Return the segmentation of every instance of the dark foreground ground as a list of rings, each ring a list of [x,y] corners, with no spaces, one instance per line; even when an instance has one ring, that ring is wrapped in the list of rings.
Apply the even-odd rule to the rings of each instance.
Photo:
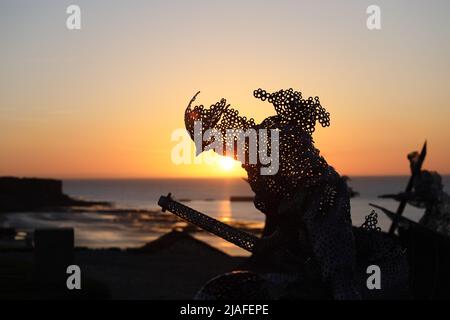
[[[82,289],[78,291],[69,291],[65,286],[65,282],[57,287],[44,283],[39,283],[34,266],[34,254],[32,250],[26,250],[0,251],[0,299],[17,298],[37,299],[56,298],[120,299],[191,299],[202,285],[215,276],[235,269],[244,262],[246,258],[232,257],[218,250],[183,233],[173,232],[140,249],[123,251],[115,250],[89,250],[85,249],[75,250],[75,263],[81,268],[82,278]]]

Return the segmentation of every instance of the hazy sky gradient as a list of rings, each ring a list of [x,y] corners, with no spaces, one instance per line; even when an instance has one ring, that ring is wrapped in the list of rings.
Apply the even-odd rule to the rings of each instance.
[[[173,165],[170,158],[172,131],[183,126],[183,110],[196,90],[202,90],[197,102],[209,105],[224,97],[244,115],[260,120],[275,113],[270,104],[257,101],[252,95],[254,89],[261,87],[269,91],[292,87],[303,92],[303,96],[318,96],[331,115],[331,127],[317,130],[315,136],[316,144],[331,165],[344,174],[357,175],[408,174],[406,153],[420,147],[426,137],[429,142],[429,152],[425,167],[450,174],[450,89],[450,1],[443,1],[216,1],[97,1],[31,1],[3,0],[0,4],[0,175],[67,177],[161,177],[230,175],[216,167]],[[371,4],[380,5],[382,12],[382,31],[369,31],[366,27],[366,7]],[[66,30],[66,9],[71,3],[81,6],[82,31]],[[232,174],[243,174],[236,168]]]

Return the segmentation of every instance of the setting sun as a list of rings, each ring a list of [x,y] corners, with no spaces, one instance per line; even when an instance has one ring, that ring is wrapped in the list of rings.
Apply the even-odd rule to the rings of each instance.
[[[228,157],[220,157],[219,162],[220,167],[224,170],[229,171],[235,166],[235,162],[232,158]]]

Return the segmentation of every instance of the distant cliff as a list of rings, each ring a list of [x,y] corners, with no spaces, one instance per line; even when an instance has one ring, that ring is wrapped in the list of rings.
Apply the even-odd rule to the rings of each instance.
[[[91,202],[74,199],[63,193],[62,188],[62,181],[58,180],[50,179],[24,178],[8,177],[0,177],[0,212],[11,212],[30,211],[69,206],[107,205],[109,203],[101,202]]]

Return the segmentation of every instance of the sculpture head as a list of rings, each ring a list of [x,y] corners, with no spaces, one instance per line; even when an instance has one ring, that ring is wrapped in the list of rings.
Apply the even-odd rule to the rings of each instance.
[[[319,97],[303,99],[302,94],[291,89],[270,93],[258,88],[254,93],[254,97],[263,101],[267,101],[273,105],[276,114],[267,118],[257,125],[252,118],[243,117],[223,99],[207,108],[202,105],[191,107],[198,93],[191,100],[185,112],[185,126],[193,140],[202,143],[196,143],[197,154],[212,148],[217,152],[218,146],[222,146],[220,153],[225,154],[227,148],[234,151],[226,155],[236,158],[240,151],[242,166],[247,172],[249,183],[257,197],[269,198],[275,201],[289,197],[296,188],[300,186],[307,187],[316,183],[328,168],[327,164],[313,145],[312,134],[315,130],[315,126],[318,121],[324,128],[330,125],[329,113],[320,105]],[[279,163],[276,171],[267,170],[268,174],[262,174],[263,170],[267,165],[260,156],[262,150],[271,156],[276,152]],[[255,148],[249,140],[256,135],[256,151],[259,155],[255,161],[250,161]],[[245,141],[239,141],[236,135],[226,133],[241,131],[251,133],[244,135]],[[237,150],[239,146],[244,150]],[[267,210],[261,207],[262,212]],[[213,132],[221,134],[211,134]]]

